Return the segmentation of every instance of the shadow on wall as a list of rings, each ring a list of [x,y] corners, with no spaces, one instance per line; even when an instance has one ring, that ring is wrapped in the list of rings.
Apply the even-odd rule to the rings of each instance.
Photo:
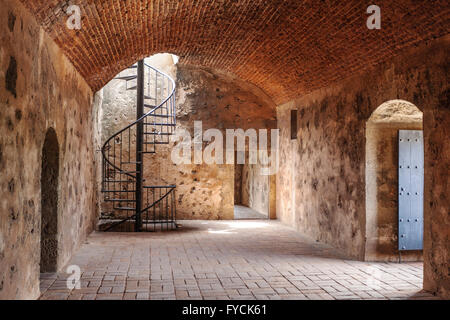
[[[365,261],[399,261],[398,239],[398,130],[423,130],[423,114],[415,105],[403,100],[391,100],[382,104],[373,112],[366,125],[366,236]],[[403,251],[401,260],[416,261],[422,260],[422,251]]]
[[[46,134],[42,152],[41,190],[41,246],[40,273],[49,272],[53,272],[57,271],[58,246],[58,189],[59,167],[59,146],[56,133],[53,128],[49,128]]]

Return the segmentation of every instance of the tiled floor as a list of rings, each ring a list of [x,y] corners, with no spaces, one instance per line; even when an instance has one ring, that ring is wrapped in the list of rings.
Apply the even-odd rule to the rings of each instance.
[[[421,291],[422,283],[422,263],[367,263],[340,259],[332,248],[311,241],[276,221],[249,221],[181,221],[182,228],[176,231],[152,233],[93,233],[71,260],[69,265],[78,265],[81,270],[81,289],[68,290],[66,281],[67,273],[43,274],[41,283],[42,299],[411,299],[429,299],[434,297]]]
[[[234,208],[234,219],[238,220],[255,219],[268,219],[267,215],[265,215],[257,211],[245,206],[241,205],[235,205]]]

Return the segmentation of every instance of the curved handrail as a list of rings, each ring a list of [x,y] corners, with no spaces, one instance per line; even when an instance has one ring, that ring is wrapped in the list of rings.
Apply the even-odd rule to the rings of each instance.
[[[175,185],[168,185],[170,186],[165,186],[163,187],[169,189],[166,193],[157,200],[142,210],[142,212],[144,212],[155,206],[157,204],[162,200],[168,196],[176,187]]]
[[[106,152],[106,148],[111,140],[138,123],[143,121],[146,118],[162,107],[173,95],[175,91],[175,82],[170,76],[163,72],[145,63],[144,65],[153,70],[163,75],[169,79],[172,84],[172,90],[170,94],[157,106],[130,124],[115,133],[109,138],[105,142],[102,147],[101,151],[102,151],[103,158],[110,166],[124,174],[136,179],[136,177],[131,174],[125,172],[120,168],[114,165],[108,158],[105,153]]]
[[[157,186],[144,186],[136,180],[143,172],[144,158],[137,153],[133,156],[132,149],[136,144],[138,152],[149,153],[154,153],[157,144],[168,144],[169,140],[157,138],[161,133],[161,137],[172,135],[176,122],[175,97],[175,81],[167,74],[149,65],[144,62],[143,80],[148,76],[148,81],[144,83],[144,99],[151,99],[152,103],[143,105],[152,109],[128,124],[110,136],[104,143],[101,148],[103,163],[102,191],[106,194],[105,200],[113,202],[112,210],[127,211],[134,211],[134,213],[110,226],[107,230],[128,220],[136,219],[135,231],[142,230],[137,224],[143,223],[140,216],[146,214],[148,219],[149,210],[161,206],[160,211],[164,209],[166,213],[165,222],[158,221],[158,223],[171,223],[176,225],[175,185]],[[135,80],[139,77],[135,73],[128,75],[116,77],[127,82]],[[139,79],[137,84],[125,89],[130,90],[136,90],[138,85],[142,85]],[[153,189],[152,193],[147,192],[145,198],[143,194],[145,189]],[[165,188],[164,192],[155,193],[156,188]],[[134,190],[128,188],[128,183],[135,184]],[[132,164],[136,164],[136,170],[128,170]],[[142,143],[146,146],[145,150],[135,143]],[[147,140],[147,135],[153,134],[153,139]],[[135,127],[139,124],[143,126],[142,131]],[[149,152],[147,148],[149,144],[154,146]],[[145,119],[152,116],[156,116],[148,121]],[[156,120],[160,118],[165,118],[161,121]],[[165,200],[170,199],[170,204]],[[154,95],[150,92],[154,89]],[[134,65],[131,69],[136,69]],[[163,131],[165,127],[168,131]],[[136,193],[135,198],[132,193]]]
[[[150,205],[140,211],[143,212],[147,211],[156,205],[169,196],[171,192],[175,190],[176,186],[175,185],[172,185],[168,186],[164,186],[169,189],[166,193],[157,200]],[[119,221],[119,224],[131,219],[135,218],[136,214],[135,214],[133,215],[132,215]],[[105,231],[109,231],[111,229],[115,227],[115,225],[112,225],[103,230]]]

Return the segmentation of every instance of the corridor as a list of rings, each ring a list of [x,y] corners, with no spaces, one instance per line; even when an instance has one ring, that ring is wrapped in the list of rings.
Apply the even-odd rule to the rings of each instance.
[[[450,299],[449,242],[450,91],[448,73],[450,46],[450,8],[447,1],[296,1],[238,0],[234,1],[174,0],[120,1],[0,0],[0,195],[0,300],[71,299],[262,299]]]
[[[338,253],[332,248],[301,236],[298,232],[276,221],[247,220],[243,221],[180,221],[181,228],[176,231],[149,233],[119,233],[95,232],[90,235],[82,246],[74,255],[68,265],[78,265],[81,270],[81,289],[67,290],[65,268],[62,272],[41,274],[41,299],[331,299],[436,299],[432,295],[422,292],[422,263],[371,263],[339,259]]]

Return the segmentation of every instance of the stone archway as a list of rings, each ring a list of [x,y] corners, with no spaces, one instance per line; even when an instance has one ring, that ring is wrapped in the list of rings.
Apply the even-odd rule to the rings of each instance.
[[[59,146],[56,133],[53,128],[48,128],[42,150],[41,192],[41,243],[40,266],[40,273],[57,271],[58,249],[58,189],[59,167]]]
[[[398,237],[398,130],[423,130],[423,114],[416,106],[409,102],[402,100],[390,100],[379,106],[372,114],[366,124],[366,231],[365,261],[399,261],[400,257],[397,243]],[[422,251],[403,251],[401,260],[417,261],[422,259]]]

